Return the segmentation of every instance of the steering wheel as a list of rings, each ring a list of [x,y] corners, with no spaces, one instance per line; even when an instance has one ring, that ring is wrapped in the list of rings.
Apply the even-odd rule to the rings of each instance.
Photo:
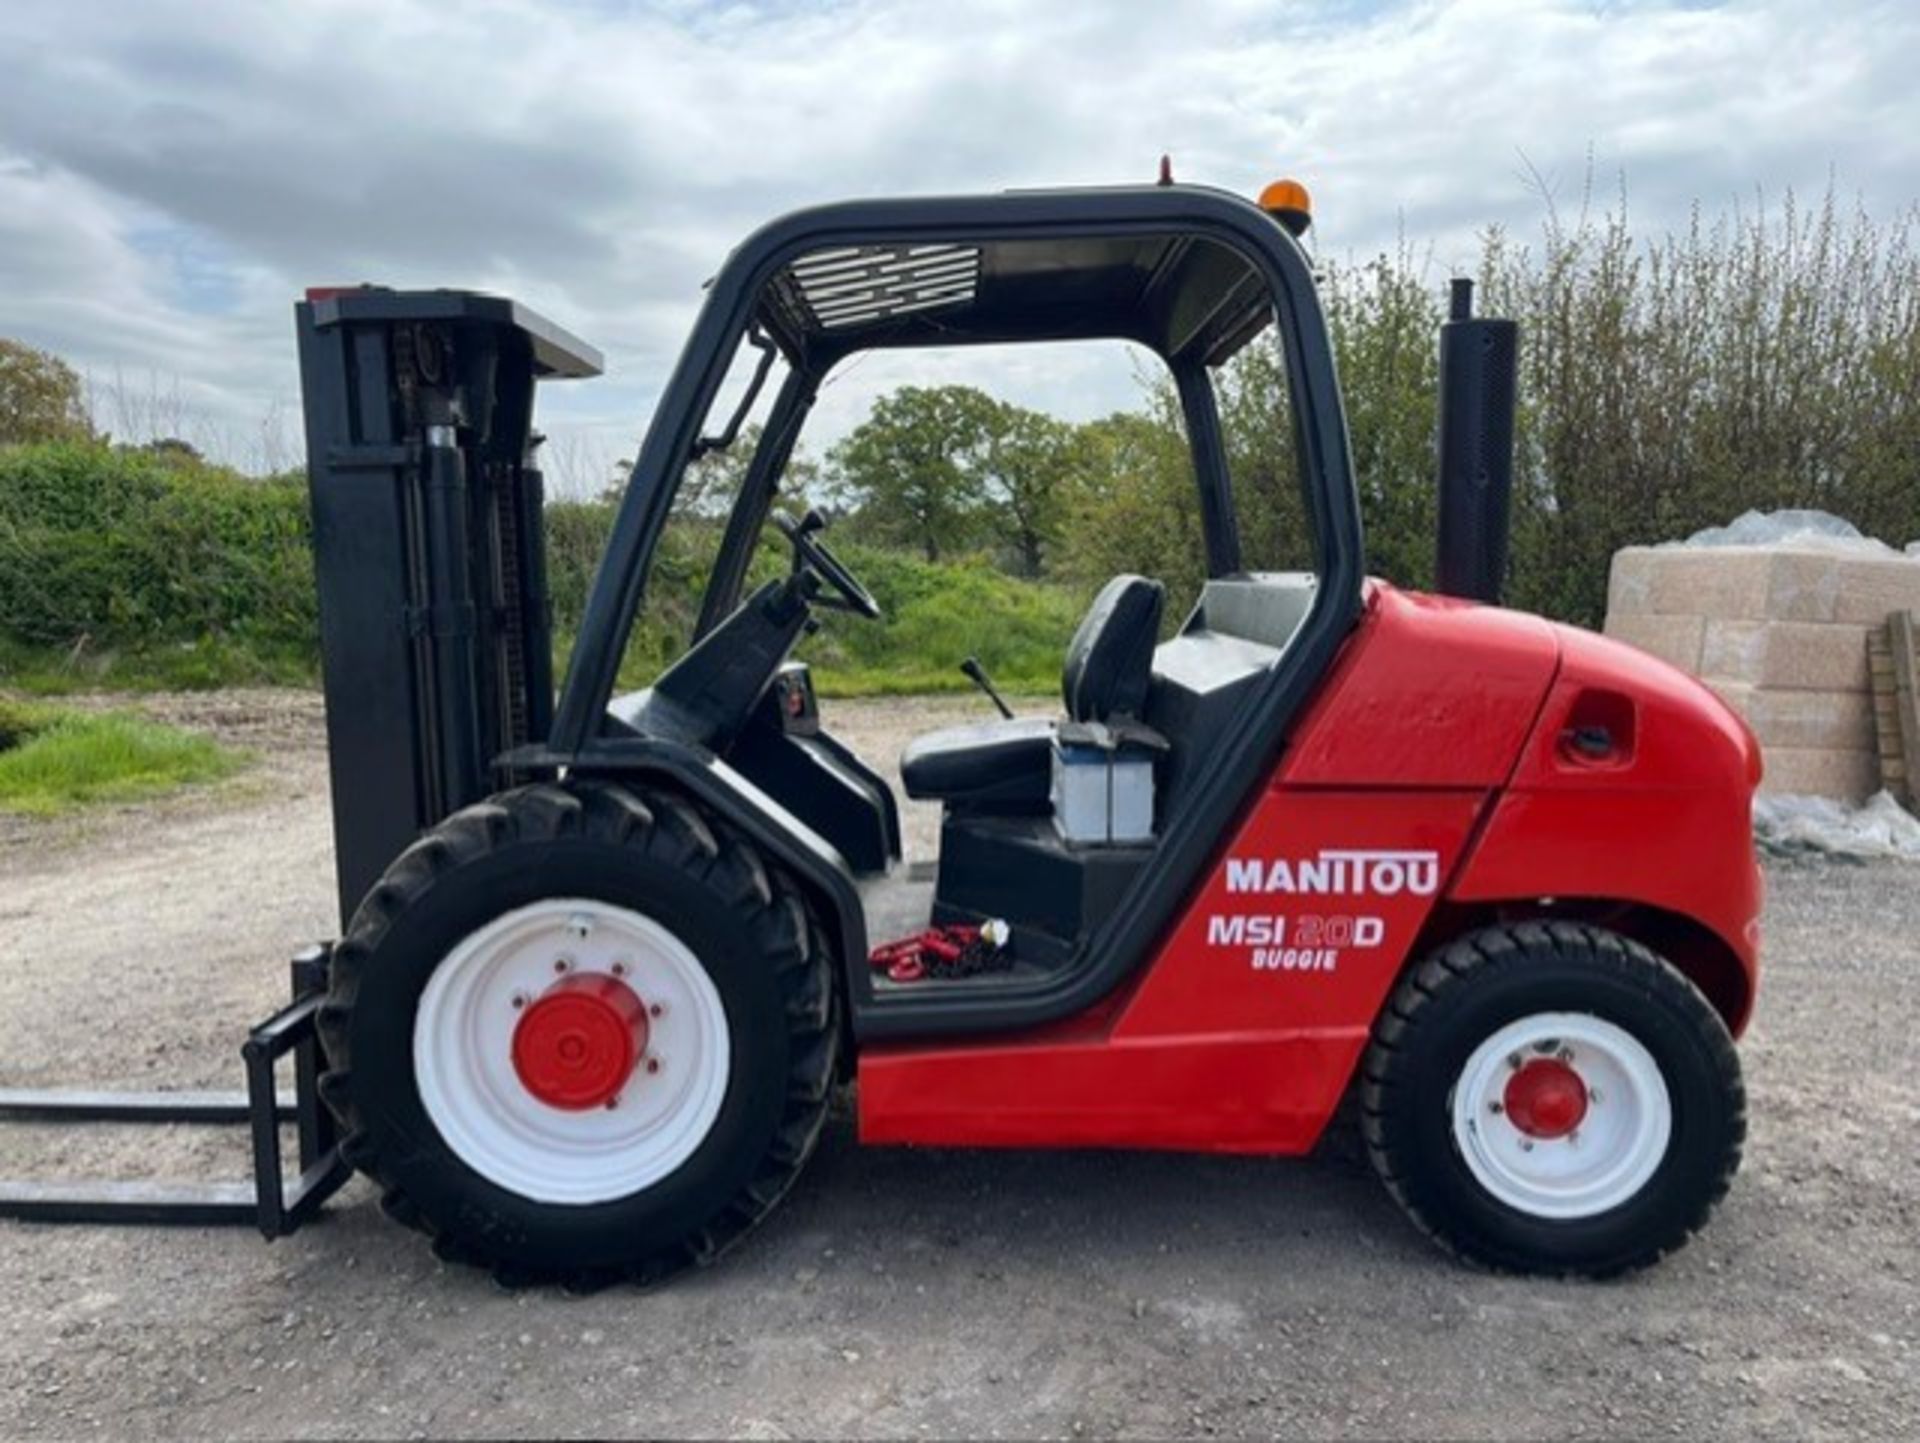
[[[798,520],[783,512],[775,512],[771,520],[794,547],[796,571],[804,567],[828,584],[836,595],[813,598],[821,605],[850,611],[869,619],[878,619],[883,615],[880,606],[867,589],[817,535],[828,523],[819,510],[810,510],[805,517]]]

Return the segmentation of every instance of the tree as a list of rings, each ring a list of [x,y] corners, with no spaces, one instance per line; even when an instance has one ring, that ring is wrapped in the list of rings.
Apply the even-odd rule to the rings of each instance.
[[[729,447],[711,450],[689,465],[674,499],[675,516],[721,519],[729,515],[744,483],[749,466],[764,441],[763,427],[757,422],[744,427]],[[796,446],[789,456],[779,479],[779,493],[792,498],[808,498],[819,483],[819,465]]]
[[[1038,578],[1059,535],[1071,479],[1083,466],[1088,447],[1076,428],[1050,416],[1015,405],[997,403],[991,418],[992,427],[981,463],[987,495],[1002,514],[1017,549],[1022,575]]]
[[[0,338],[0,445],[89,438],[93,433],[78,375],[60,358],[16,341]]]
[[[1056,571],[1092,586],[1122,572],[1136,572],[1164,580],[1174,592],[1175,614],[1194,595],[1204,574],[1204,555],[1191,462],[1174,398],[1168,390],[1150,394],[1148,414],[1121,412],[1078,428],[1080,452],[1062,503],[1072,522],[1063,528]]]
[[[203,464],[205,459],[201,452],[188,441],[175,437],[165,437],[155,439],[138,448],[164,460],[187,466],[197,466]]]
[[[1354,477],[1360,493],[1369,568],[1403,585],[1430,585],[1436,521],[1435,474],[1438,296],[1420,274],[1415,257],[1405,249],[1358,266],[1326,265],[1320,288],[1341,385]],[[1302,501],[1288,378],[1279,346],[1270,335],[1256,339],[1215,376],[1219,409],[1247,567],[1258,570],[1312,567],[1312,532]]]
[[[986,500],[982,461],[993,434],[997,403],[977,389],[961,386],[926,388],[908,386],[878,400],[868,418],[829,453],[839,492],[846,503],[859,510],[861,523],[880,540],[914,546],[930,562],[964,548],[978,535]]]
[[[1369,569],[1405,586],[1427,587],[1432,584],[1437,526],[1438,327],[1443,319],[1438,290],[1421,277],[1412,256],[1403,252],[1396,258],[1381,256],[1361,268],[1342,271],[1327,284],[1329,318],[1366,530]]]

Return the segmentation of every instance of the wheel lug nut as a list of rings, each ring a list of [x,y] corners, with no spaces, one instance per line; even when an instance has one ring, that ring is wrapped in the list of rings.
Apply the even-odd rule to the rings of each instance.
[[[648,1010],[651,1017],[657,1018],[663,1016],[665,1011],[663,1004],[656,1002],[650,1005]]]
[[[1599,1089],[1595,1088],[1589,1088],[1587,1095],[1589,1103],[1596,1105],[1602,1101],[1602,1095]]]
[[[660,1060],[656,1058],[649,1058],[646,1063],[648,1074],[657,1074],[661,1068]]]
[[[1519,1070],[1522,1065],[1522,1061],[1521,1056],[1517,1053],[1509,1054],[1508,1065],[1511,1070]]]
[[[1502,1102],[1496,1100],[1488,1103],[1488,1110],[1495,1115],[1500,1115],[1505,1111]]]
[[[511,997],[511,1006],[516,1010],[523,1009],[527,1004],[528,999],[525,994],[517,993]]]
[[[553,971],[557,974],[563,974],[570,970],[572,963],[566,958],[556,958],[553,964]]]
[[[620,1100],[618,1096],[606,1100],[605,1106],[607,1110],[613,1110],[617,1108]]]
[[[1523,1152],[1530,1152],[1534,1150],[1534,1143],[1530,1140],[1523,1139],[1520,1144],[1520,1147]]]

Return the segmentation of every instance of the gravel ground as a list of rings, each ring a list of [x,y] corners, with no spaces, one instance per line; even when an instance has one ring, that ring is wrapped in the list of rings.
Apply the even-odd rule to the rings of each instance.
[[[1753,1107],[1748,1163],[1716,1221],[1695,1244],[1653,1272],[1605,1286],[1488,1278],[1445,1261],[1402,1223],[1344,1130],[1306,1162],[856,1149],[843,1111],[792,1198],[722,1266],[652,1294],[502,1294],[481,1276],[436,1264],[421,1239],[384,1221],[364,1183],[351,1184],[320,1225],[270,1246],[246,1232],[0,1226],[0,1436],[1030,1435],[1219,1433],[1378,1436],[1910,1435],[1920,1428],[1920,1070],[1912,1020],[1920,994],[1920,870],[1794,862],[1772,870],[1766,986],[1745,1053]],[[237,1086],[240,1031],[279,1002],[285,954],[329,930],[331,881],[318,701],[298,692],[145,699],[139,705],[254,749],[250,772],[208,791],[46,824],[0,820],[0,1085]],[[11,1127],[0,1150],[7,1172],[238,1176],[245,1162],[230,1134]],[[828,705],[835,725],[869,756],[889,758],[912,732],[981,711],[964,700]],[[913,851],[931,850],[931,818],[912,815]]]

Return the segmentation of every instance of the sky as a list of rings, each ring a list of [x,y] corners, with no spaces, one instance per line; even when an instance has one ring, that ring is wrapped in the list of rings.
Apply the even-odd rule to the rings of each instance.
[[[298,394],[290,305],[306,285],[463,286],[509,293],[602,349],[609,375],[544,391],[549,472],[564,490],[590,488],[635,447],[712,273],[736,239],[795,206],[854,196],[1148,181],[1166,152],[1178,177],[1251,193],[1281,174],[1310,186],[1320,254],[1359,259],[1408,241],[1438,284],[1473,260],[1482,226],[1537,232],[1545,201],[1577,206],[1588,176],[1645,231],[1681,224],[1695,199],[1712,211],[1836,189],[1886,219],[1920,201],[1920,3],[1908,0],[1329,0],[1325,3],[824,0],[710,5],[684,0],[12,0],[0,9],[0,332],[63,355],[90,380],[99,424],[126,438],[172,431],[241,466],[297,462]],[[809,430],[815,449],[856,422],[877,391],[906,380],[962,380],[1079,419],[1134,402],[1138,366],[1115,348],[873,357],[828,385]]]

